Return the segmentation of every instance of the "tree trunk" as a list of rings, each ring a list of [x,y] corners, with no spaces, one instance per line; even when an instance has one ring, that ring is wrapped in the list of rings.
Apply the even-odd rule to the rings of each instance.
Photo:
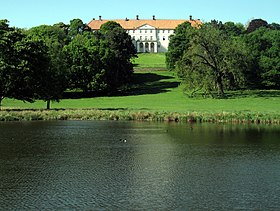
[[[1,110],[2,101],[4,98],[5,97],[0,97],[0,108]]]
[[[219,75],[217,79],[218,94],[219,97],[224,98],[224,93],[223,86],[222,77]]]
[[[50,108],[50,100],[47,100],[47,110],[51,109]]]

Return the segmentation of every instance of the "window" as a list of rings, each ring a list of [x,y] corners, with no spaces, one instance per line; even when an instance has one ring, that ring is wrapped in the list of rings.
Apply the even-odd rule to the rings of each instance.
[[[135,36],[134,35],[132,39],[135,40]]]
[[[163,40],[165,40],[165,36],[163,36]]]
[[[150,40],[153,40],[153,36],[150,36]]]
[[[145,30],[145,33],[147,33],[147,30]]]
[[[140,40],[142,40],[142,36],[140,36]]]
[[[150,30],[150,33],[152,33],[152,30]]]
[[[142,30],[139,30],[140,33],[142,33]]]
[[[133,30],[133,33],[135,33],[135,30]]]
[[[165,30],[162,30],[162,33],[165,33]]]
[[[145,40],[147,40],[147,36],[145,36]]]

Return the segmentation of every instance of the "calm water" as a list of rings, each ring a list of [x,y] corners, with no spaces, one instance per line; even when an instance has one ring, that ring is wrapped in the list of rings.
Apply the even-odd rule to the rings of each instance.
[[[219,125],[211,124],[177,124],[100,121],[56,121],[52,122],[18,122],[0,123],[0,210],[280,210],[280,126]]]

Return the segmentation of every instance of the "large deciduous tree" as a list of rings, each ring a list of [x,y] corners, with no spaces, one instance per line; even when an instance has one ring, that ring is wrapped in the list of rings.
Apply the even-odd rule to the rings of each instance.
[[[250,84],[255,88],[275,88],[280,89],[280,30],[262,27],[247,35],[246,35],[244,39],[247,45],[250,50],[252,57],[254,61],[253,65],[248,74],[250,77]]]
[[[131,38],[126,32],[117,22],[109,21],[101,26],[100,30],[96,34],[96,36],[99,40],[100,44],[100,57],[105,73],[106,80],[108,84],[108,91],[113,92],[117,90],[117,88],[129,82],[133,72],[133,66],[131,62],[131,58],[137,57],[135,48],[132,42]]]
[[[244,45],[236,39],[230,39],[230,36],[218,29],[211,24],[204,24],[190,39],[190,45],[184,52],[183,56],[177,63],[176,69],[186,85],[187,88],[193,92],[197,90],[202,90],[206,93],[220,97],[224,97],[224,89],[232,89],[241,86],[244,81],[244,72],[246,68],[247,54]]]
[[[66,55],[66,60],[67,66],[69,73],[69,89],[80,89],[85,92],[92,91],[98,92],[103,91],[105,86],[106,82],[104,78],[104,72],[102,69],[99,53],[99,43],[92,32],[85,32],[82,34],[76,35],[68,45],[64,47],[64,51]]]
[[[131,62],[131,58],[136,56],[136,50],[129,35],[126,32],[118,23],[110,21],[102,25],[100,30],[96,32],[89,32],[81,28],[83,25],[81,22],[76,20],[69,25],[76,29],[78,25],[80,30],[74,30],[73,36],[71,38],[71,42],[63,48],[67,56],[67,64],[70,75],[70,89],[82,89],[83,91],[100,92],[108,94],[114,93],[118,88],[128,82],[132,73],[133,67]]]
[[[65,56],[63,50],[63,48],[67,40],[67,36],[64,29],[56,25],[54,26],[43,25],[36,27],[32,28],[26,32],[28,36],[31,39],[37,40],[41,40],[47,47],[47,53],[50,60],[49,66],[47,71],[43,72],[38,78],[41,83],[40,87],[38,87],[37,92],[37,98],[43,100],[47,102],[47,109],[51,108],[50,107],[50,101],[58,101],[62,98],[63,93],[67,86],[67,71],[65,61]]]
[[[42,81],[37,80],[37,76],[41,75],[48,70],[49,62],[49,58],[46,51],[46,47],[41,41],[35,40],[30,39],[18,29],[9,27],[7,21],[0,21],[0,103],[6,97],[32,102],[37,96],[38,86],[39,88]]]

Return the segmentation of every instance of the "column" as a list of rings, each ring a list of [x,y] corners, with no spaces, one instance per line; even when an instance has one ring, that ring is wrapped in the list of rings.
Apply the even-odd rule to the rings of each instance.
[[[158,53],[158,43],[156,42],[154,42],[154,52],[157,53]]]

